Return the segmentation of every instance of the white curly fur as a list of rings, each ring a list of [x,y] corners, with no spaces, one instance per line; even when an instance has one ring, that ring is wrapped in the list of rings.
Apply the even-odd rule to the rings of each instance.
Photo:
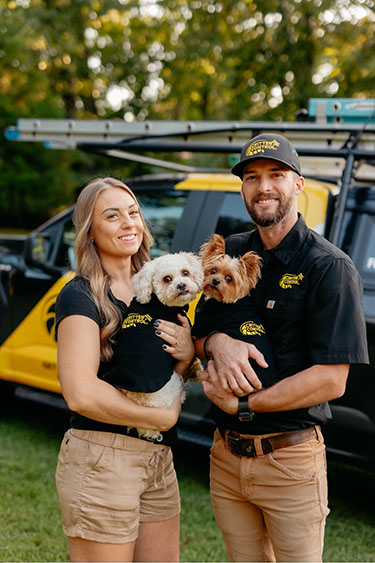
[[[167,306],[181,307],[192,301],[202,289],[204,275],[200,258],[192,253],[182,252],[161,256],[145,264],[132,278],[132,283],[137,300],[141,303],[149,303],[152,293],[155,293],[160,302]],[[133,400],[141,405],[163,408],[170,407],[184,383],[183,378],[174,371],[170,380],[159,391],[152,393],[142,393],[132,392],[120,389]],[[138,435],[151,440],[162,441],[162,433],[156,430],[137,428]],[[194,372],[202,369],[199,362],[197,368]],[[182,394],[182,403],[185,398],[185,390]],[[196,373],[191,373],[193,378]]]
[[[149,303],[152,293],[155,293],[161,303],[168,306],[183,306],[193,300],[202,289],[203,279],[204,277],[202,268],[200,258],[192,253],[184,252],[179,253],[163,255],[145,264],[140,271],[133,276],[132,281],[135,294],[140,303]]]
[[[144,393],[130,392],[121,388],[122,392],[139,404],[150,407],[165,408],[169,408],[179,393],[181,388],[184,384],[184,383],[180,375],[175,372],[174,371],[170,379],[162,388],[155,392],[151,393]],[[161,441],[162,439],[161,431],[149,429],[137,428],[138,435],[151,440]],[[181,402],[184,402],[186,395],[184,390],[181,397]]]

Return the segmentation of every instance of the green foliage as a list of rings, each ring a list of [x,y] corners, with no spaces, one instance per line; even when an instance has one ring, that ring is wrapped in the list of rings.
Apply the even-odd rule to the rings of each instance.
[[[345,97],[375,97],[375,60],[373,53],[375,18],[373,0],[225,0],[161,0],[152,2],[148,0],[81,0],[75,3],[68,0],[0,0],[0,128],[14,125],[19,117],[116,118],[128,120],[165,119],[293,120],[296,111],[306,106],[310,97],[338,96]],[[138,165],[108,164],[102,159],[73,153],[44,154],[44,149],[7,142],[3,139],[0,143],[0,220],[5,226],[15,215],[20,222],[34,226],[39,219],[73,199],[75,186],[87,178],[103,173],[101,168],[119,170],[126,176],[145,170]]]

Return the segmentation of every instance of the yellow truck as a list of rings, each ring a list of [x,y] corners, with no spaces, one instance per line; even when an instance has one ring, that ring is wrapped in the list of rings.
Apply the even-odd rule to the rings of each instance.
[[[324,429],[329,453],[349,462],[375,467],[375,375],[374,371],[375,311],[375,174],[374,127],[370,127],[361,143],[345,146],[346,140],[354,138],[362,126],[350,124],[285,123],[279,124],[263,122],[230,124],[226,122],[150,122],[129,126],[125,123],[60,120],[20,120],[19,126],[8,131],[8,137],[47,142],[53,148],[71,146],[124,158],[133,158],[173,169],[167,173],[144,176],[127,181],[136,194],[155,237],[153,256],[183,250],[196,251],[213,231],[224,236],[254,228],[240,198],[240,181],[226,170],[193,169],[181,162],[158,161],[140,153],[155,151],[224,152],[234,155],[251,135],[264,131],[282,132],[296,144],[306,176],[306,187],[299,199],[299,209],[310,226],[334,242],[352,257],[362,277],[371,366],[354,366],[350,373],[347,391],[344,397],[331,403],[333,418]],[[62,286],[74,275],[75,261],[74,249],[75,233],[72,221],[73,205],[25,237],[0,237],[0,390],[2,397],[14,392],[20,397],[65,407],[57,375],[54,323],[55,300]],[[180,438],[207,445],[211,442],[213,424],[209,416],[209,403],[198,384],[193,384],[181,415],[179,425]]]

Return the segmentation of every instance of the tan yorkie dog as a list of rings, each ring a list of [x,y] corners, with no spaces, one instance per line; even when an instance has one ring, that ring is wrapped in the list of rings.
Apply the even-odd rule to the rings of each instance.
[[[235,258],[231,257],[225,253],[225,244],[224,239],[221,235],[213,234],[207,243],[203,244],[200,250],[200,255],[204,272],[203,292],[207,298],[211,298],[224,303],[234,303],[238,300],[246,296],[255,286],[260,276],[260,270],[261,258],[255,252],[249,251],[239,258]]]
[[[251,296],[250,292],[256,285],[260,276],[262,259],[257,253],[250,251],[238,258],[234,258],[225,253],[225,242],[222,236],[214,233],[206,244],[201,245],[200,254],[204,273],[203,290],[206,300],[200,309],[196,313],[193,330],[196,338],[200,338],[214,331],[222,332],[233,338],[255,345],[265,357],[269,367],[264,369],[252,362],[252,366],[261,380],[263,385],[268,386],[274,383],[277,379],[277,367],[272,348],[265,330],[257,313],[255,303]],[[207,371],[201,371],[197,374],[200,381],[209,380]]]

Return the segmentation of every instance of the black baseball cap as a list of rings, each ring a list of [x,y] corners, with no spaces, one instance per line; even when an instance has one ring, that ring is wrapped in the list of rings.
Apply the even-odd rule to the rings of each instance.
[[[293,145],[283,136],[275,134],[266,133],[254,137],[242,147],[240,161],[232,168],[231,172],[242,179],[243,171],[244,167],[250,162],[257,159],[265,159],[278,161],[288,166],[298,174],[301,175],[301,166],[297,152]]]

